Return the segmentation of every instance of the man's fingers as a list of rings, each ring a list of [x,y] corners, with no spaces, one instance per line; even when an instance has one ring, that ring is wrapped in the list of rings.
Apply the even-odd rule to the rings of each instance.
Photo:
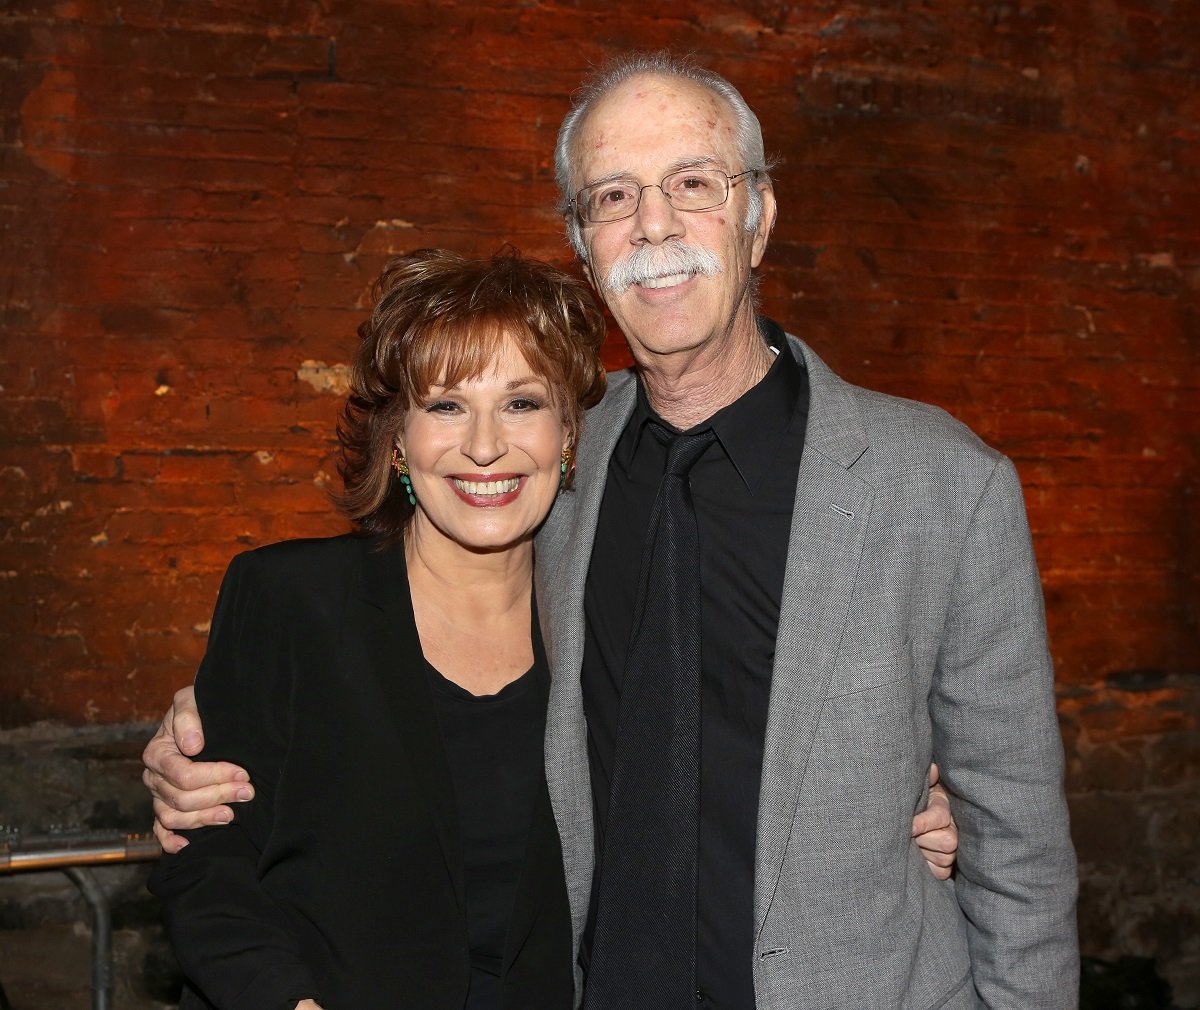
[[[932,765],[930,771],[930,787],[926,809],[917,814],[913,819],[912,835],[917,836],[943,829],[950,829],[956,844],[957,834],[953,819],[948,795],[945,789],[937,782],[938,776],[937,765]]]
[[[921,853],[935,879],[946,880],[951,876],[956,859],[958,840],[957,830],[951,823],[951,827],[920,831],[919,816],[914,822],[913,832]]]
[[[953,828],[935,828],[928,831],[912,831],[922,852],[943,852],[952,855],[959,850],[959,832]]]
[[[143,782],[152,794],[155,819],[153,831],[165,853],[175,854],[188,845],[187,840],[175,832],[213,825],[230,823],[234,813],[227,804],[253,799],[254,791],[245,769],[228,762],[194,762],[189,756],[201,752],[204,742],[192,687],[187,687],[176,693],[172,707],[166,714],[160,727],[143,752]]]
[[[165,853],[174,855],[189,844],[186,839],[167,830],[156,820],[153,825],[153,832]]]
[[[939,783],[931,784],[929,791],[927,805],[929,807],[943,807],[949,810],[950,806],[949,796],[944,786]]]
[[[957,833],[949,830],[940,830],[926,833],[918,837],[917,841],[923,857],[939,865],[948,866],[953,864],[958,842]]]
[[[913,818],[912,833],[931,872],[938,880],[945,880],[951,876],[958,846],[958,831],[953,819],[948,794],[939,781],[940,776],[937,764],[932,764],[929,771],[930,788],[927,807]]]
[[[952,867],[944,867],[927,863],[931,873],[937,880],[948,880],[952,874]]]
[[[175,693],[171,709],[164,720],[164,729],[172,736],[178,748],[184,755],[195,756],[203,749],[204,741],[201,722],[195,699],[193,686],[188,685]]]
[[[202,812],[220,805],[248,801],[254,797],[253,785],[245,781],[231,781],[227,779],[177,789],[170,779],[148,771],[143,774],[143,781],[156,800],[182,813]],[[229,770],[237,766],[225,765],[225,776]],[[187,827],[196,826],[190,823],[182,826]],[[209,765],[196,765],[202,769]]]
[[[181,811],[159,799],[154,799],[153,804],[156,828],[160,827],[168,832],[173,832],[229,823],[233,817],[233,811],[229,806],[215,805],[194,811]],[[161,838],[160,832],[156,830],[156,834]]]
[[[950,828],[953,822],[950,814],[949,807],[944,805],[933,805],[917,814],[913,819],[912,828],[912,835],[915,837],[924,835],[930,832],[939,831]]]
[[[163,752],[156,755],[154,763],[147,761],[156,783],[161,783],[172,788],[176,795],[218,786],[227,787],[228,791],[216,802],[229,802],[241,799],[250,799],[253,793],[248,774],[240,766],[227,762],[196,762],[176,751]],[[197,809],[201,806],[210,806],[213,802],[202,802],[190,797],[188,802],[179,809]],[[158,795],[165,795],[164,790],[151,783],[150,789]],[[247,796],[238,795],[238,790],[247,790]],[[205,793],[204,800],[213,794]]]

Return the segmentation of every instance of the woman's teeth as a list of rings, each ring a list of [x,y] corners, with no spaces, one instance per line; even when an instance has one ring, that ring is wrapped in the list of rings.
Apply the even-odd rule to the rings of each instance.
[[[467,481],[452,477],[452,483],[460,492],[472,495],[495,495],[508,493],[517,489],[520,482],[520,478],[513,478],[484,482]]]

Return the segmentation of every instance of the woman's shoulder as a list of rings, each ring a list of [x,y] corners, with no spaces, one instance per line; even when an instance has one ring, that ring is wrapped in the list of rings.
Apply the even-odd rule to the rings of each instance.
[[[346,600],[352,597],[372,598],[371,572],[382,570],[393,577],[397,571],[396,548],[380,551],[376,540],[350,535],[328,538],[290,540],[267,545],[240,553],[231,560],[220,591],[214,626],[222,614],[238,615],[224,619],[251,623],[258,629],[288,627],[290,635],[320,636],[341,620]]]
[[[360,557],[363,552],[371,550],[375,543],[369,538],[353,533],[345,533],[338,536],[289,539],[256,547],[244,553],[256,557],[261,563],[278,564],[301,563],[315,561],[334,561],[340,558]]]
[[[345,534],[333,537],[293,539],[269,544],[246,551],[234,557],[229,566],[229,572],[279,586],[303,587],[312,584],[329,587],[359,571],[363,557],[376,548],[373,540],[354,534]]]

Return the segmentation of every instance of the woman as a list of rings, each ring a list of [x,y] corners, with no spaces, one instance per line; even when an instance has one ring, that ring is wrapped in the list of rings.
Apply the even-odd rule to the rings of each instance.
[[[183,1005],[234,1008],[388,1007],[553,1010],[572,1006],[570,926],[559,844],[542,771],[542,743],[548,682],[532,590],[532,537],[572,474],[572,452],[584,409],[600,400],[606,380],[597,354],[605,324],[586,287],[549,266],[508,255],[474,262],[446,252],[423,251],[395,260],[384,270],[355,364],[352,392],[339,432],[345,490],[338,503],[359,535],[278,544],[235,557],[225,578],[196,687],[207,743],[202,757],[239,763],[255,782],[254,800],[238,805],[233,826],[192,830],[186,848],[164,857],[152,876],[179,959],[196,989]]]
[[[548,266],[509,255],[473,262],[447,252],[425,251],[393,261],[384,271],[354,367],[353,390],[340,429],[345,490],[338,503],[360,535],[273,545],[235,558],[223,583],[196,689],[207,735],[206,756],[233,760],[250,771],[257,797],[239,808],[232,827],[194,832],[181,854],[164,857],[151,880],[185,973],[212,1006],[254,1008],[329,1007],[568,1008],[573,1003],[569,919],[560,853],[541,765],[548,678],[532,593],[532,537],[572,472],[572,448],[584,408],[600,400],[606,380],[598,355],[604,321],[584,285]],[[374,778],[361,772],[386,763],[389,773]]]

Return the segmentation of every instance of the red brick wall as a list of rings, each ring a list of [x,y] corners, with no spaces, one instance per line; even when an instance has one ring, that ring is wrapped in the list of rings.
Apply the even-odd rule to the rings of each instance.
[[[0,724],[122,722],[153,717],[199,659],[220,571],[243,546],[342,528],[325,501],[339,385],[369,284],[388,254],[431,244],[484,253],[511,239],[528,254],[569,263],[553,204],[551,144],[569,94],[590,63],[619,48],[675,45],[730,76],[760,114],[777,169],[781,219],[763,271],[763,305],[852,380],[943,405],[1016,460],[1024,478],[1045,583],[1071,769],[1072,800],[1090,907],[1122,908],[1084,923],[1092,950],[1149,951],[1197,969],[1196,882],[1182,868],[1198,822],[1197,512],[1200,26],[1183,6],[1155,0],[858,3],[602,4],[303,2],[299,0],[12,0],[0,25],[3,351],[0,367],[0,600]]]

